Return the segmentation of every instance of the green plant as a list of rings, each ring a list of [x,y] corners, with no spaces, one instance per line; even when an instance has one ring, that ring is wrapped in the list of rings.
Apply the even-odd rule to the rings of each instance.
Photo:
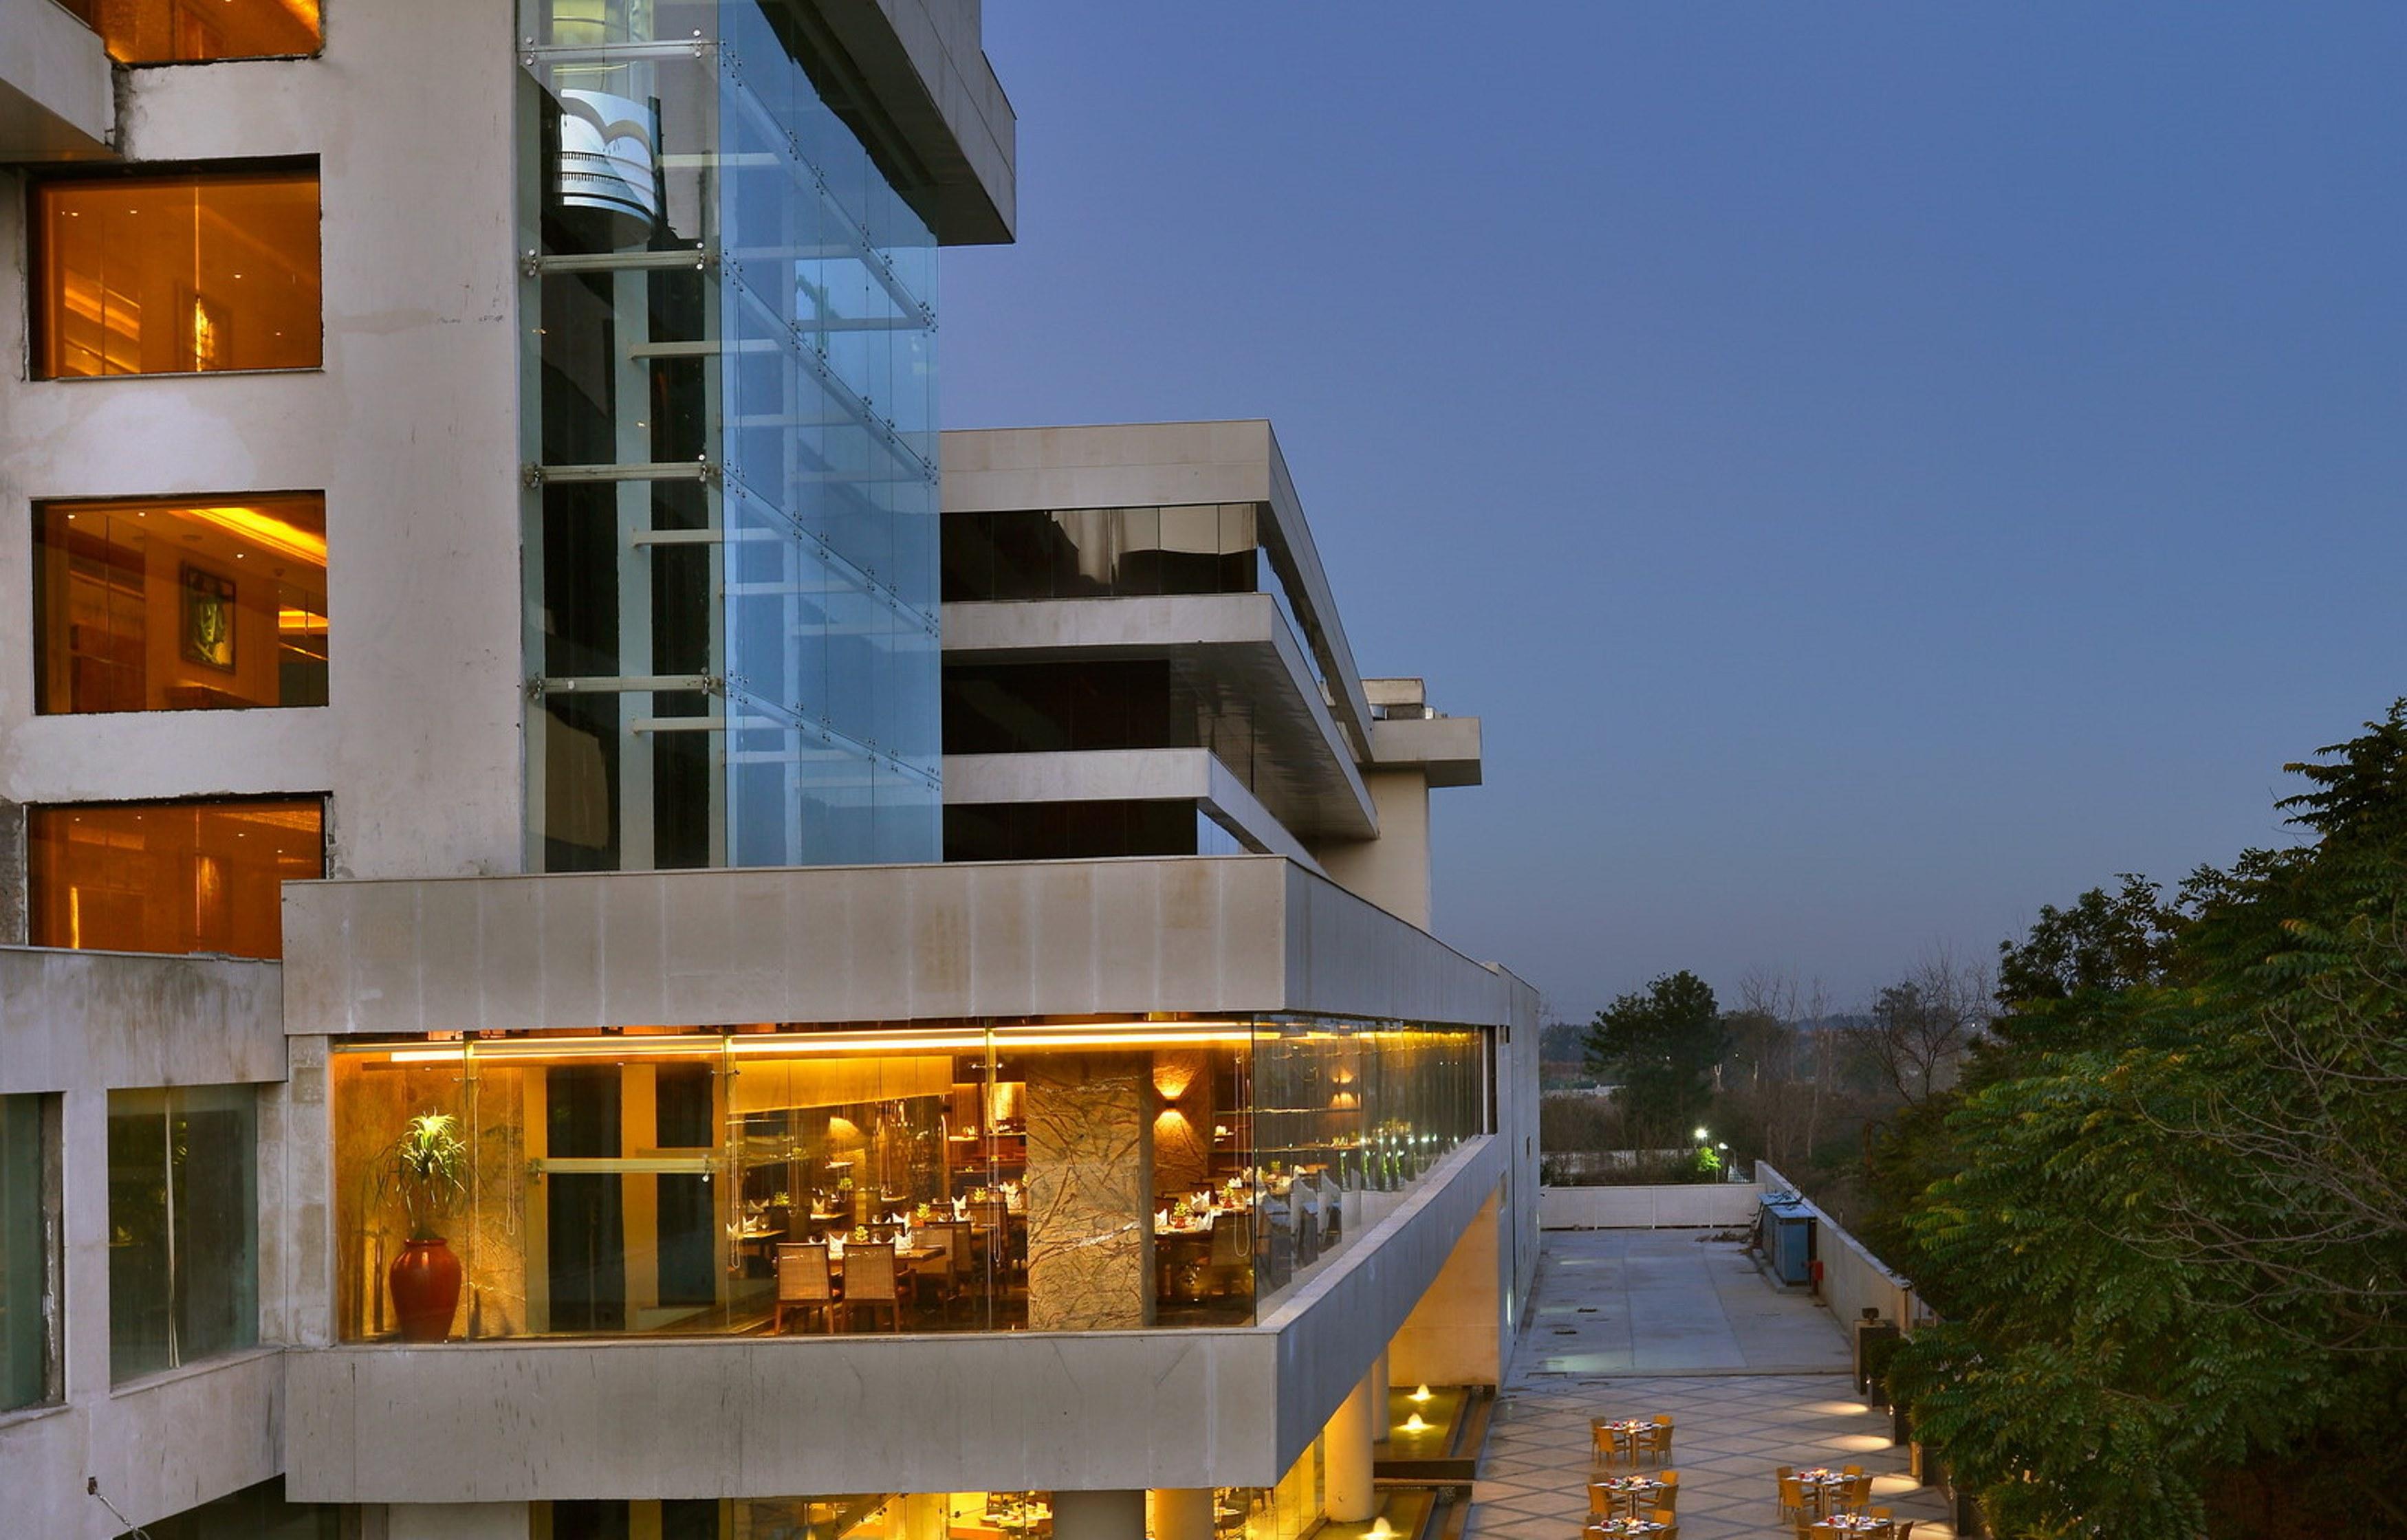
[[[438,1222],[452,1213],[459,1198],[464,1195],[468,1151],[455,1115],[430,1111],[411,1118],[389,1151],[385,1171],[396,1189],[408,1222],[408,1238],[416,1242],[442,1238]]]

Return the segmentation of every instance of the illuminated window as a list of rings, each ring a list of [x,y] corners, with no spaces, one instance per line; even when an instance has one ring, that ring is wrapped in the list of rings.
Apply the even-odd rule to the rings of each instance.
[[[322,360],[318,178],[314,172],[245,170],[132,177],[58,179],[35,185],[36,374],[44,378],[316,367]]]
[[[158,64],[316,53],[323,41],[320,0],[63,0],[67,8],[101,34],[107,51],[119,64]]]
[[[174,954],[210,952],[254,957],[280,956],[280,883],[323,876],[322,803],[310,798],[99,804],[30,809],[28,818],[33,945]]]
[[[52,502],[35,510],[37,710],[50,713],[322,705],[327,701],[326,539],[322,495],[309,493],[130,502]]]

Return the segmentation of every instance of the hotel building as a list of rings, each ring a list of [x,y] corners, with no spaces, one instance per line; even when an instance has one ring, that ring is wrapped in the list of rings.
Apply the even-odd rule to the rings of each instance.
[[[967,0],[0,0],[0,1530],[57,1540],[1194,1540],[1435,1532],[1448,1522],[1442,1476],[1474,1434],[1535,1265],[1535,995],[1431,936],[1430,791],[1479,780],[1479,724],[1433,711],[1417,680],[1361,677],[1275,438],[1261,421],[938,433],[937,248],[1011,238],[1014,121]]]

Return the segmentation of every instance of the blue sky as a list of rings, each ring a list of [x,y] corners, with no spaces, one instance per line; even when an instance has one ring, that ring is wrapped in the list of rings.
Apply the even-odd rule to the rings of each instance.
[[[987,48],[1019,113],[1020,241],[948,253],[943,281],[944,414],[949,426],[1263,416],[1275,421],[1366,671],[1426,675],[1440,708],[1486,718],[1487,786],[1439,796],[1437,930],[1531,978],[1567,1016],[1684,966],[1729,992],[1749,968],[1816,978],[1845,1006],[1938,946],[1982,957],[2049,903],[2129,869],[2167,878],[2279,838],[2280,768],[2407,694],[2407,5],[1716,4],[987,0]]]

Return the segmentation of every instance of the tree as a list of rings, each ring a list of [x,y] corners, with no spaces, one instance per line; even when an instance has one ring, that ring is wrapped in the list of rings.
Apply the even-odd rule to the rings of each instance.
[[[1596,1014],[1586,1038],[1586,1063],[1592,1071],[1618,1084],[1633,1143],[1685,1144],[1689,1131],[1709,1107],[1724,1046],[1723,1025],[1712,989],[1693,974],[1684,970],[1652,980],[1645,991],[1622,995]]]
[[[1898,983],[1882,989],[1873,1005],[1871,1024],[1859,1033],[1860,1043],[1893,1090],[1909,1105],[1924,1101],[1951,1083],[1959,1060],[1989,1024],[1992,987],[1985,973],[1975,966],[1959,965],[1944,951],[1932,954]]]
[[[2312,788],[2280,804],[2314,842],[2194,874],[2172,907],[2138,878],[2044,913],[2029,940],[2001,955],[2012,1016],[1969,1076],[1958,1106],[1919,1127],[1918,1166],[1935,1174],[1906,1207],[1918,1282],[1945,1322],[1919,1333],[1894,1363],[1890,1379],[1962,1481],[1980,1488],[2000,1533],[2017,1536],[2369,1535],[2407,1533],[2407,1456],[2395,1434],[2407,1386],[2407,701],[2360,736],[2291,770]]]

